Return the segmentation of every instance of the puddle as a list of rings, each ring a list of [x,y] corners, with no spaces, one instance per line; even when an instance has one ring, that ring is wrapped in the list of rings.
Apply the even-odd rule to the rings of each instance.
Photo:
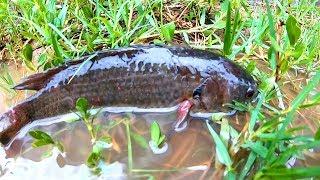
[[[152,177],[159,179],[220,179],[223,175],[223,171],[215,169],[215,146],[207,129],[206,124],[199,120],[192,120],[187,130],[179,133],[172,134],[168,142],[168,150],[162,154],[154,155],[149,147],[145,148],[140,145],[134,138],[134,134],[138,134],[144,138],[147,143],[150,139],[150,125],[155,120],[159,123],[164,133],[168,133],[176,117],[175,112],[158,114],[154,113],[136,114],[128,114],[102,113],[94,122],[102,126],[102,130],[99,136],[107,134],[112,137],[112,147],[103,151],[104,160],[102,166],[105,173],[98,178],[103,179],[123,179],[132,178],[145,179]],[[0,165],[1,178],[6,179],[55,179],[60,178],[65,179],[69,178],[86,179],[97,179],[98,177],[92,174],[89,168],[84,164],[92,149],[91,138],[84,123],[80,121],[69,123],[63,121],[44,125],[28,126],[32,129],[39,129],[50,134],[64,145],[65,152],[62,156],[56,149],[49,158],[42,157],[49,150],[49,146],[34,149],[31,146],[32,140],[30,136],[21,134],[15,139],[9,147],[4,148],[0,148]],[[314,108],[297,112],[296,120],[294,126],[304,125],[310,128],[302,131],[303,134],[314,134],[319,126],[320,106]],[[286,81],[281,89],[284,96],[284,105],[288,105],[300,90],[301,86],[305,83],[305,79],[298,75],[293,74],[290,81]],[[6,92],[0,89],[0,113],[2,113],[22,99],[30,95],[31,92]],[[306,166],[313,166],[319,164],[320,155],[316,152],[307,152],[305,160],[298,162]],[[247,114],[239,114],[230,122],[235,129],[240,130],[242,129],[248,118]],[[24,69],[13,66],[9,66],[9,71],[13,72],[13,78],[16,83],[18,81],[28,73]],[[127,126],[123,119],[127,119],[129,123],[132,152],[132,159],[128,159],[128,139]],[[132,160],[132,169],[127,166]],[[275,100],[275,107],[279,103]]]
[[[191,121],[190,128],[180,133],[172,134],[168,142],[169,148],[165,153],[156,155],[152,153],[149,147],[143,147],[133,138],[134,134],[139,134],[148,142],[150,139],[150,126],[154,119],[159,123],[164,133],[169,133],[176,116],[175,113],[160,114],[150,113],[142,115],[103,113],[104,114],[94,121],[100,125],[102,130],[100,136],[107,134],[112,137],[112,147],[105,150],[103,154],[105,167],[112,171],[118,172],[117,178],[121,178],[128,177],[133,178],[153,175],[158,178],[183,177],[193,178],[196,177],[206,177],[214,173],[214,146],[211,137],[206,128],[206,124],[198,120]],[[5,174],[3,177],[31,177],[27,174],[38,174],[39,179],[48,178],[59,178],[61,173],[68,177],[68,174],[74,178],[79,170],[78,178],[89,178],[93,176],[88,168],[83,165],[92,149],[90,136],[83,122],[79,121],[68,123],[63,121],[49,125],[40,126],[36,125],[30,129],[39,129],[52,135],[54,139],[59,140],[64,146],[65,152],[64,157],[55,153],[49,158],[43,158],[43,155],[49,150],[49,146],[35,149],[31,147],[32,138],[28,135],[21,138],[17,137],[10,146],[5,149],[6,158],[2,156],[1,163],[6,165],[1,167]],[[128,136],[126,129],[126,122],[129,122],[132,152],[132,159],[133,167],[130,174],[128,167]],[[18,158],[15,162],[10,158]]]

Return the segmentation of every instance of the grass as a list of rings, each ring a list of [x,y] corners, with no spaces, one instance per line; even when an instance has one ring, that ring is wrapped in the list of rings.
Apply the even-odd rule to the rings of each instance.
[[[123,0],[80,0],[70,1],[18,0],[14,1],[0,0],[0,58],[0,62],[14,61],[18,64],[22,64],[31,71],[41,71],[60,64],[66,59],[71,59],[96,50],[126,46],[131,44],[150,43],[180,44],[217,51],[238,63],[254,76],[259,83],[259,98],[257,103],[252,106],[241,107],[250,112],[250,118],[242,131],[237,133],[237,143],[225,144],[222,135],[226,133],[231,135],[231,131],[224,131],[228,128],[223,128],[220,133],[212,133],[222,158],[221,162],[229,167],[226,169],[233,173],[228,178],[240,177],[242,179],[249,176],[257,179],[277,176],[300,177],[319,176],[320,167],[297,167],[289,169],[285,168],[286,163],[290,157],[299,157],[308,150],[319,146],[319,139],[312,136],[315,132],[304,134],[300,133],[303,128],[294,126],[297,121],[297,114],[304,111],[311,110],[320,103],[319,83],[320,73],[319,63],[320,31],[320,8],[316,6],[316,0],[286,1],[280,0],[257,2],[253,5],[243,0],[218,2],[213,0],[203,1],[194,0],[176,1],[170,1],[152,0],[148,1],[136,0],[127,1]],[[6,91],[13,85],[10,75],[6,74],[1,78],[0,87]],[[296,97],[290,97],[287,93],[287,86],[288,82],[294,86],[297,92]],[[235,161],[236,156],[241,150],[246,151],[248,155],[240,162]],[[300,85],[295,80],[296,74],[301,74],[306,83]],[[311,123],[319,128],[319,119],[309,119],[307,123]]]

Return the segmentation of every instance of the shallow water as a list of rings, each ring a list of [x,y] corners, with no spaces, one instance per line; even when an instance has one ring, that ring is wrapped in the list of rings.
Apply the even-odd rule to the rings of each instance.
[[[194,119],[189,125],[188,129],[182,132],[172,134],[168,141],[169,148],[166,153],[158,155],[153,154],[149,147],[145,148],[142,147],[133,139],[132,134],[138,134],[144,137],[147,142],[150,140],[150,124],[155,120],[159,123],[164,133],[168,133],[172,124],[176,117],[175,112],[158,114],[157,113],[131,114],[102,113],[94,122],[104,127],[100,136],[107,134],[112,137],[112,147],[104,151],[104,160],[103,168],[105,173],[99,178],[104,179],[125,179],[129,178],[146,179],[153,176],[159,179],[204,179],[221,178],[223,174],[223,170],[217,170],[215,162],[215,147],[206,126],[202,121]],[[54,150],[52,156],[48,158],[41,157],[49,150],[49,146],[35,149],[31,148],[32,139],[28,135],[20,134],[12,143],[10,147],[0,148],[1,179],[55,179],[60,178],[65,179],[69,178],[86,179],[97,179],[98,177],[93,175],[88,167],[84,164],[92,148],[90,136],[83,122],[79,121],[69,123],[63,122],[50,123],[46,125],[29,125],[28,127],[32,129],[39,129],[49,133],[56,139],[61,141],[65,149],[65,153],[61,154],[56,150]],[[297,113],[296,120],[294,126],[304,125],[310,128],[301,132],[304,134],[313,134],[319,126],[320,106],[306,110],[302,110]],[[305,82],[305,78],[299,75],[291,74],[291,80],[286,81],[281,89],[284,96],[283,100],[286,107],[298,93]],[[33,92],[16,92],[8,93],[0,90],[0,113],[4,112],[10,107],[31,94]],[[298,163],[309,166],[314,165],[319,165],[320,153],[312,152],[307,152],[305,160]],[[126,123],[122,121],[127,118],[128,119],[131,137],[133,169],[129,169],[128,164],[128,136],[126,128]],[[241,131],[248,118],[248,114],[243,114],[235,117],[230,122],[235,129]],[[9,66],[10,72],[16,72],[13,77],[16,82],[28,73],[23,69],[13,66]],[[278,106],[279,102],[275,100],[274,105]],[[113,128],[109,128],[116,124]]]
[[[190,127],[184,132],[173,134],[168,142],[169,147],[166,153],[158,155],[153,154],[149,147],[145,148],[141,147],[133,138],[132,134],[138,134],[143,136],[147,142],[150,140],[149,128],[151,123],[156,119],[165,134],[169,131],[175,118],[175,113],[165,114],[158,114],[152,113],[141,115],[125,114],[117,114],[103,113],[104,115],[95,120],[97,124],[100,124],[104,130],[100,135],[105,134],[109,134],[112,138],[112,147],[104,151],[105,163],[106,166],[114,166],[114,171],[118,171],[118,177],[137,177],[151,175],[160,178],[181,177],[193,178],[202,176],[206,177],[211,175],[215,172],[212,163],[214,159],[214,146],[211,137],[206,129],[205,124],[197,120],[191,121]],[[31,129],[39,129],[43,131],[48,132],[56,139],[63,143],[65,150],[64,157],[60,155],[58,159],[53,156],[46,159],[41,157],[49,148],[31,148],[32,139],[28,135],[21,138],[17,138],[12,142],[11,146],[5,149],[8,158],[19,157],[16,162],[12,161],[1,167],[5,172],[5,177],[27,177],[31,174],[38,174],[39,179],[48,178],[48,168],[52,173],[49,177],[54,179],[60,177],[61,172],[68,178],[67,174],[74,176],[76,171],[88,171],[84,174],[79,174],[79,179],[85,175],[88,178],[92,176],[89,169],[83,165],[87,158],[92,148],[90,137],[83,122],[77,121],[72,123],[60,122],[49,125],[32,127]],[[130,173],[128,167],[128,143],[126,127],[124,120],[129,118],[132,150],[132,156],[133,168]],[[16,166],[20,166],[22,170],[11,169]],[[8,161],[3,156],[1,162]],[[199,170],[190,170],[191,167]],[[115,127],[110,129],[111,125]]]

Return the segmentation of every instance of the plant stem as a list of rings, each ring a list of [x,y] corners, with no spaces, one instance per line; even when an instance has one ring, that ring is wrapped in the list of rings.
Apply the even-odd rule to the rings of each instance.
[[[128,121],[125,122],[126,128],[127,140],[128,146],[127,144],[128,156],[128,170],[130,174],[132,171],[133,166],[132,155],[132,147],[131,140],[130,129],[130,125]]]

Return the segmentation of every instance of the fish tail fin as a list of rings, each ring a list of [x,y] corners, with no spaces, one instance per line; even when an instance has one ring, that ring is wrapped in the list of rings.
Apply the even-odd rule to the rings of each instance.
[[[12,109],[1,115],[0,116],[0,141],[3,145],[7,145],[20,130],[23,126],[29,122],[30,122],[29,113],[24,105],[28,105],[23,103],[18,105]]]
[[[12,118],[11,111],[9,111],[5,113],[0,116],[0,142],[4,145],[8,144],[10,141],[12,136],[8,130],[10,127],[12,123],[11,123],[12,121],[11,116]]]

